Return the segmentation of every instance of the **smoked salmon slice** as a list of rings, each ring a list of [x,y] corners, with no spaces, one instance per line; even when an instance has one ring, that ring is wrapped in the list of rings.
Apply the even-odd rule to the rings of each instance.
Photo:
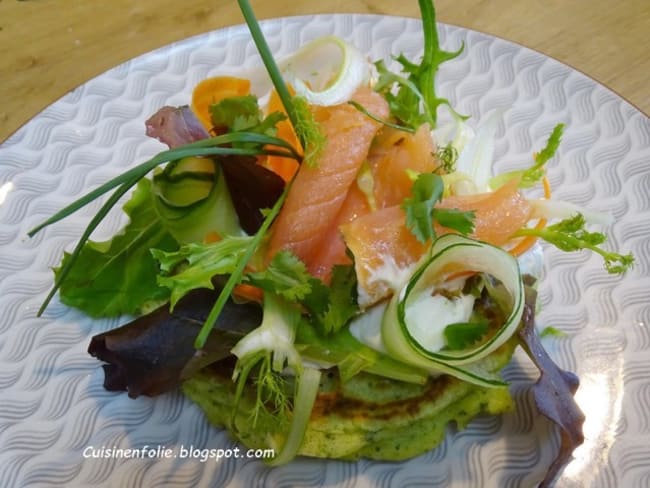
[[[375,199],[378,209],[401,204],[404,199],[410,196],[413,183],[409,171],[417,173],[426,173],[433,172],[439,164],[435,155],[436,149],[427,123],[419,127],[415,134],[410,134],[403,131],[387,127],[383,129],[372,148],[368,156],[368,162],[373,175]]]
[[[281,250],[289,250],[310,267],[311,261],[341,209],[351,186],[355,180],[360,167],[367,156],[372,141],[381,125],[347,103],[329,107],[313,107],[315,118],[326,136],[326,143],[316,167],[303,164],[297,172],[282,209],[273,225],[268,250],[269,258]],[[352,98],[372,113],[382,118],[388,117],[388,106],[384,99],[368,87],[358,89]]]
[[[345,243],[354,256],[356,273],[360,292],[359,297],[360,305],[366,307],[389,295],[391,280],[396,278],[397,274],[405,272],[422,257],[429,245],[420,243],[405,226],[406,218],[401,206],[392,206],[369,213],[341,226],[341,230]],[[531,217],[531,206],[517,190],[518,182],[513,180],[494,192],[464,196],[453,196],[442,200],[439,205],[442,208],[454,208],[464,211],[475,210],[475,227],[472,237],[499,246],[506,244],[514,232],[527,224]],[[437,235],[441,235],[450,231],[442,227],[436,226]]]
[[[350,265],[352,262],[346,251],[346,246],[343,240],[340,230],[341,225],[354,221],[359,217],[370,212],[370,208],[366,194],[362,192],[355,181],[351,186],[344,202],[334,222],[330,225],[322,239],[320,247],[308,265],[308,269],[310,273],[327,283],[330,281],[332,268],[336,265]]]
[[[435,155],[435,145],[431,136],[429,127],[425,123],[413,134],[387,127],[381,129],[371,146],[367,157],[368,167],[372,181],[371,191],[374,208],[372,208],[367,194],[360,190],[356,181],[352,186],[340,211],[310,262],[309,269],[312,274],[328,282],[333,265],[350,264],[351,260],[348,256],[340,231],[340,227],[371,211],[398,204],[410,195],[413,182],[408,172],[433,172],[439,166]]]

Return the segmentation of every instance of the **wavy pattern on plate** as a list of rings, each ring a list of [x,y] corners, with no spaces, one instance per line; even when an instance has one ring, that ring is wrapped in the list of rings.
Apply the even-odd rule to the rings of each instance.
[[[144,459],[90,458],[83,456],[88,446],[126,449],[163,445],[179,452],[180,447],[202,449],[235,447],[226,434],[209,426],[198,409],[179,395],[135,400],[103,390],[100,366],[86,355],[89,336],[119,325],[119,320],[91,321],[55,301],[41,320],[33,316],[51,283],[50,267],[56,265],[62,251],[71,247],[98,203],[29,241],[26,231],[80,193],[161,150],[160,143],[144,137],[144,120],[164,104],[187,104],[192,86],[209,75],[247,71],[258,62],[253,45],[241,25],[179,42],[118,66],[69,93],[23,127],[0,147],[0,184],[14,184],[0,208],[0,368],[0,446],[0,487],[49,486],[266,486],[389,487],[396,486],[511,487],[530,486],[540,480],[558,445],[557,434],[537,414],[529,390],[537,372],[520,355],[506,371],[518,409],[499,419],[480,418],[459,433],[451,430],[439,448],[404,463],[342,462],[302,459],[273,471],[257,460]],[[550,353],[563,367],[574,370],[584,379],[579,398],[590,422],[586,442],[562,476],[560,486],[647,486],[650,482],[647,437],[650,427],[649,351],[650,347],[650,246],[647,233],[650,228],[650,123],[645,115],[594,81],[545,56],[497,38],[455,27],[441,26],[442,43],[451,50],[466,42],[464,54],[441,70],[439,89],[461,111],[477,119],[496,109],[507,109],[497,131],[496,152],[500,170],[527,165],[557,122],[566,123],[566,134],[558,156],[548,166],[556,197],[613,213],[615,221],[607,230],[614,246],[637,255],[637,267],[624,279],[606,275],[597,256],[546,249],[545,280],[540,289],[540,326],[551,325],[567,331],[567,338],[545,340]],[[350,39],[375,59],[404,51],[415,58],[421,52],[420,22],[411,19],[348,15],[282,19],[263,23],[272,49],[284,56],[308,39],[331,33]],[[114,212],[97,236],[109,236],[124,220]]]

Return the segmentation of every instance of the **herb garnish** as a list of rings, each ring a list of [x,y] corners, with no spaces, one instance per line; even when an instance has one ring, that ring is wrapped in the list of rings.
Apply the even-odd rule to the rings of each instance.
[[[434,173],[421,173],[413,184],[411,197],[405,199],[401,206],[406,213],[406,225],[422,244],[436,237],[434,225],[434,220],[443,226],[455,230],[464,235],[470,234],[474,228],[473,220],[474,216],[474,211],[462,211],[454,209],[435,208],[435,204],[442,200],[444,185],[442,178]]]
[[[514,236],[536,236],[555,246],[562,251],[569,252],[587,249],[603,256],[605,269],[612,274],[621,274],[627,271],[635,262],[632,253],[624,255],[618,253],[606,251],[599,246],[606,241],[606,237],[603,233],[588,231],[585,227],[585,218],[581,213],[563,220],[555,224],[541,229],[531,228],[524,228],[516,232]]]
[[[424,36],[424,55],[420,64],[413,63],[402,54],[394,59],[402,66],[403,76],[392,72],[388,69],[383,61],[375,62],[379,77],[374,89],[382,94],[389,104],[391,113],[397,120],[399,124],[415,129],[427,122],[432,128],[436,126],[437,118],[437,110],[440,105],[447,105],[454,116],[462,119],[467,118],[456,113],[451,107],[448,100],[437,96],[435,90],[435,76],[441,64],[455,58],[460,55],[464,48],[464,44],[455,52],[444,51],[440,47],[436,23],[435,9],[432,0],[419,0]]]

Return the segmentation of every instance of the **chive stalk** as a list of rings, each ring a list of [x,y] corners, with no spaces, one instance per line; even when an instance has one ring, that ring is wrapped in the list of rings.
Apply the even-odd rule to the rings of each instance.
[[[299,160],[300,156],[293,146],[281,139],[262,134],[245,132],[236,132],[201,140],[169,150],[160,153],[151,159],[127,171],[105,183],[64,208],[28,232],[30,238],[44,228],[65,218],[111,190],[116,189],[88,224],[65,265],[61,269],[52,288],[38,311],[37,316],[41,316],[64,281],[92,233],[106,216],[114,205],[141,179],[157,166],[170,161],[196,156],[210,156],[229,155],[252,156],[263,154],[280,156]],[[255,143],[263,145],[272,145],[283,149],[240,148],[225,146],[234,143]]]
[[[280,71],[276,63],[256,18],[253,10],[248,0],[238,0],[239,6],[264,65],[283,105],[293,127],[299,126],[299,120],[291,95]],[[302,147],[306,147],[306,142],[298,133]]]

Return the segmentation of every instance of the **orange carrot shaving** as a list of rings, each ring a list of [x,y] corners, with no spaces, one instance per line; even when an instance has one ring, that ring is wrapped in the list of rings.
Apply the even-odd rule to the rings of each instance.
[[[249,301],[254,301],[262,304],[264,294],[263,290],[255,286],[247,284],[237,284],[233,290],[233,294],[237,297]]]
[[[538,237],[534,236],[526,236],[514,247],[508,251],[514,256],[520,256],[530,249],[537,241]],[[545,175],[542,181],[544,192],[544,196],[547,200],[551,198],[551,187],[548,179]],[[543,218],[540,218],[534,228],[540,230],[546,226],[547,220]]]
[[[219,241],[221,239],[218,233],[214,231],[209,231],[204,238],[204,243],[209,244]]]
[[[250,81],[246,79],[224,76],[219,76],[205,79],[198,84],[194,89],[192,95],[191,108],[194,113],[208,131],[212,129],[211,115],[209,109],[210,105],[217,103],[224,99],[237,96],[243,96],[250,93]]]
[[[287,182],[292,179],[298,168],[298,162],[293,159],[277,156],[268,156],[262,163],[262,165],[279,175]],[[301,146],[291,122],[287,119],[282,121],[277,124],[277,137],[286,141],[295,147],[298,151],[302,151]],[[276,90],[273,90],[270,96],[267,113],[280,112],[286,115],[286,111]],[[293,91],[290,86],[289,91],[293,96]]]

